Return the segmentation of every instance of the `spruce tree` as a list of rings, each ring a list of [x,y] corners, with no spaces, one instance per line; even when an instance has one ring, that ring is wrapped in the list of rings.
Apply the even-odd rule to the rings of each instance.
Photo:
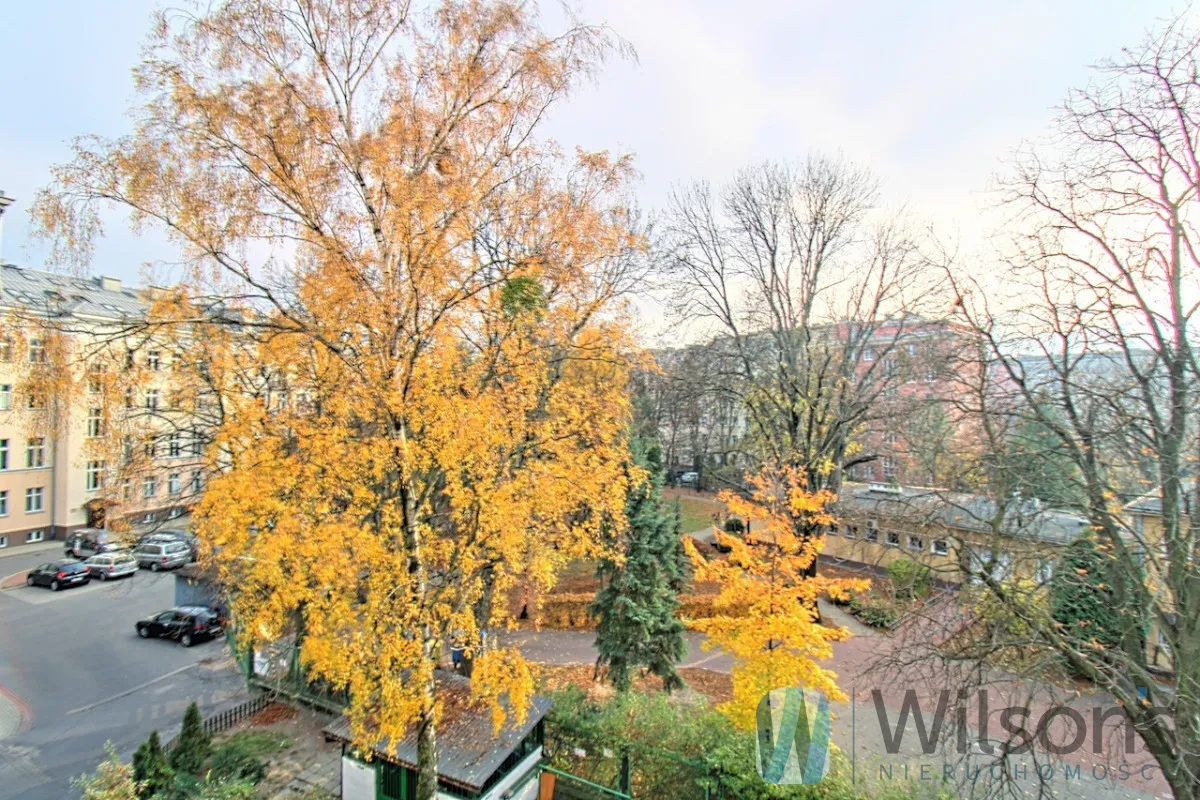
[[[170,754],[170,765],[177,773],[198,774],[209,757],[211,748],[211,735],[203,729],[203,722],[197,704],[194,700],[186,710],[181,731]]]
[[[667,513],[662,506],[663,469],[660,449],[655,444],[644,448],[634,445],[634,460],[649,473],[645,480],[631,487],[627,496],[624,523],[615,533],[624,561],[603,560],[597,569],[603,584],[590,609],[598,618],[596,646],[598,651],[597,672],[606,667],[608,679],[622,692],[631,686],[633,672],[638,669],[660,676],[668,693],[684,685],[674,667],[687,654],[683,622],[676,616],[679,605],[678,594],[687,579],[687,559],[682,545],[678,513]]]
[[[139,746],[133,756],[132,763],[134,780],[138,783],[138,797],[143,798],[150,798],[161,792],[167,791],[173,783],[173,773],[162,748],[158,730],[153,730],[148,739]]]
[[[1080,536],[1065,549],[1051,581],[1051,613],[1061,632],[1077,642],[1075,646],[1093,653],[1119,649],[1136,652],[1144,645],[1144,622],[1125,599],[1121,577],[1111,566],[1113,559],[1095,536]]]

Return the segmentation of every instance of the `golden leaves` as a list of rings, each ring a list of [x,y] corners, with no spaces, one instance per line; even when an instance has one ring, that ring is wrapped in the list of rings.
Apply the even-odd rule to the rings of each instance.
[[[815,611],[820,594],[838,595],[866,588],[866,580],[833,580],[814,575],[812,569],[823,542],[820,527],[834,522],[828,510],[834,498],[830,491],[807,491],[804,471],[790,466],[766,465],[757,473],[746,476],[752,491],[749,498],[725,492],[721,496],[731,514],[748,521],[749,529],[743,538],[719,533],[716,540],[730,551],[725,558],[704,559],[689,537],[684,545],[694,564],[697,580],[718,582],[721,590],[713,605],[718,614],[709,619],[690,621],[689,626],[707,634],[706,648],[719,647],[735,657],[733,699],[721,708],[740,727],[752,728],[758,701],[773,688],[798,685],[819,690],[835,701],[843,698],[833,673],[816,663],[832,655],[831,643],[848,637],[847,631],[818,624]]]

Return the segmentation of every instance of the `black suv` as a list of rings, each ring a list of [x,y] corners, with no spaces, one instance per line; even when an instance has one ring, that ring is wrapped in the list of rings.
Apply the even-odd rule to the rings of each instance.
[[[64,559],[58,561],[42,564],[32,569],[27,573],[26,582],[27,586],[47,586],[53,591],[72,586],[86,584],[91,580],[86,564],[72,559]]]
[[[189,647],[199,638],[211,638],[221,635],[224,630],[224,619],[216,610],[198,606],[180,606],[141,620],[136,623],[136,630],[139,637],[144,638],[158,637],[176,639],[185,647]]]

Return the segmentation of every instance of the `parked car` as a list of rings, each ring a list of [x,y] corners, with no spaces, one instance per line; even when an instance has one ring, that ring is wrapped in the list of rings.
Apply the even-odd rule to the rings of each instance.
[[[197,540],[194,534],[181,530],[162,530],[144,536],[139,542],[139,544],[150,543],[162,543],[176,541],[182,542],[188,546],[190,560],[194,561],[197,553]]]
[[[699,480],[699,476],[697,472],[693,471],[689,471],[681,474],[679,478],[680,484],[687,486],[695,486]]]
[[[69,536],[65,543],[65,555],[78,560],[82,560],[94,555],[120,549],[121,543],[119,539],[106,530],[89,528],[76,531]]]
[[[96,555],[89,558],[84,562],[91,577],[101,580],[124,577],[135,573],[139,566],[137,559],[127,551],[112,551],[112,552]]]
[[[135,626],[138,636],[142,638],[169,638],[177,640],[185,647],[189,647],[197,640],[203,638],[211,638],[221,635],[224,630],[224,618],[213,609],[197,606],[180,606],[138,621]]]
[[[90,578],[88,570],[84,563],[73,559],[63,559],[56,561],[42,564],[34,568],[27,573],[26,582],[27,586],[47,586],[53,591],[57,591],[62,588],[89,583]]]
[[[140,567],[147,568],[155,572],[164,569],[180,567],[190,562],[191,558],[191,553],[188,545],[178,540],[147,541],[137,547],[135,551],[135,557]]]

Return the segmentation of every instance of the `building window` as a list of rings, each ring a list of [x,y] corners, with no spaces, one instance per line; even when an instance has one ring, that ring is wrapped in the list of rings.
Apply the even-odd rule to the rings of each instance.
[[[25,513],[41,513],[44,509],[44,487],[32,487],[25,490]]]
[[[144,450],[145,454],[148,459],[153,459],[156,454],[156,440],[154,436],[150,436],[144,446]]]
[[[135,365],[135,355],[133,350],[127,350],[125,360],[125,370],[132,370]]]
[[[26,460],[26,468],[41,468],[45,466],[45,441],[44,437],[35,437],[27,439]]]
[[[36,409],[44,407],[44,400],[39,394],[33,393],[29,393],[27,400],[27,408],[32,409]]]
[[[923,373],[923,382],[927,384],[931,384],[935,382],[937,378],[937,369],[934,367],[926,367]]]
[[[147,367],[153,371],[159,371],[161,360],[160,351],[149,351],[147,354]]]
[[[6,336],[0,339],[0,362],[11,362],[13,357],[14,343],[12,337]]]
[[[89,437],[94,438],[102,436],[103,432],[103,413],[102,408],[89,408],[87,417],[86,434]]]
[[[132,496],[131,479],[125,478],[122,482],[122,496],[125,501],[131,500]]]
[[[127,388],[125,392],[125,407],[128,409],[132,409],[134,406],[134,390],[131,388]]]
[[[168,477],[168,493],[171,495],[178,495],[181,491],[181,482],[179,473],[171,473]]]
[[[122,450],[124,463],[128,464],[133,460],[134,444],[133,437],[128,435],[123,437],[122,444]]]
[[[0,516],[8,516],[8,498],[9,494],[8,490],[0,490]]]
[[[172,507],[169,512],[168,517],[171,519],[175,519],[182,515],[182,510],[178,507]]]
[[[0,549],[7,547],[8,541],[7,536],[0,536]]]
[[[180,457],[182,453],[182,448],[181,437],[179,433],[171,433],[168,437],[168,456],[174,458]]]
[[[911,343],[906,345],[906,352],[909,357],[916,357],[918,353],[918,348],[916,344]]]
[[[31,339],[29,342],[29,363],[45,363],[46,359],[46,350],[44,342],[40,339]]]
[[[7,470],[9,467],[9,441],[6,437],[5,439],[0,439],[0,470]]]
[[[1157,632],[1157,644],[1160,649],[1167,653],[1171,653],[1172,649],[1168,639],[1160,628]]]
[[[945,539],[934,539],[931,544],[931,550],[934,555],[949,555],[949,550],[948,541]]]
[[[922,552],[924,551],[924,543],[922,538],[917,536],[909,535],[907,538],[908,549],[913,551]]]
[[[897,386],[893,384],[884,387],[881,393],[882,397],[886,399],[893,399],[898,397],[899,391]]]
[[[1053,558],[1038,558],[1035,577],[1039,584],[1048,584],[1054,575],[1055,562]]]
[[[156,476],[151,475],[144,478],[143,487],[143,496],[147,499],[152,498],[155,496],[157,489],[157,483]]]
[[[100,394],[102,391],[102,383],[100,379],[96,377],[89,377],[88,380],[87,390],[89,394]]]
[[[863,349],[862,356],[862,361],[866,362],[870,362],[874,360],[875,356],[874,349],[869,347]]]
[[[157,410],[159,406],[159,391],[156,389],[151,389],[146,391],[145,398],[145,407],[149,410]]]
[[[44,529],[39,529],[37,530],[31,531],[26,534],[26,542],[29,543],[41,542],[44,538]]]
[[[883,376],[886,378],[891,378],[898,375],[898,364],[897,359],[893,356],[886,358],[883,362]]]
[[[874,520],[868,520],[866,524],[866,529],[865,540],[871,542],[878,542],[878,529]]]
[[[88,491],[96,491],[102,488],[103,484],[104,461],[87,461],[86,472],[86,487]]]
[[[882,442],[886,445],[893,446],[899,444],[899,434],[893,430],[886,430],[882,436]]]
[[[843,535],[848,539],[856,539],[858,536],[858,526],[847,524],[843,526]]]
[[[882,472],[884,479],[890,480],[895,478],[897,473],[897,460],[891,456],[884,456],[882,459]]]
[[[200,470],[194,470],[191,474],[190,484],[192,493],[199,493],[203,484],[202,473]]]
[[[0,384],[0,411],[4,411],[11,410],[12,406],[12,402],[13,388],[11,384]]]
[[[192,457],[199,458],[203,456],[204,452],[204,439],[197,433],[192,438],[190,444],[190,452]]]
[[[886,545],[892,547],[900,547],[900,536],[898,533],[889,531],[886,535]]]
[[[150,524],[155,522],[155,516],[154,512],[146,512],[142,518],[142,523],[146,524]]]

